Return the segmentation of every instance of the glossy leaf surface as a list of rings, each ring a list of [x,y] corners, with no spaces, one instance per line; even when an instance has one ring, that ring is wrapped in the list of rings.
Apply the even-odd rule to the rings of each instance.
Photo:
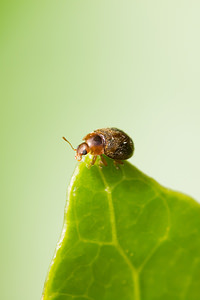
[[[165,188],[127,162],[117,170],[112,160],[106,158],[109,166],[101,168],[97,164],[90,168],[86,167],[90,160],[87,156],[85,162],[79,163],[72,178],[68,194],[63,231],[54,256],[46,282],[43,296],[43,300],[84,300],[88,299],[97,300],[198,300],[200,296],[200,205],[190,197],[184,195]]]

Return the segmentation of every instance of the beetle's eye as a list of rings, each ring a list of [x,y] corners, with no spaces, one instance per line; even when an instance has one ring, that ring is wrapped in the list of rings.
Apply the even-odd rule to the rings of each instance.
[[[85,148],[82,152],[82,155],[86,155],[87,154],[87,150]]]

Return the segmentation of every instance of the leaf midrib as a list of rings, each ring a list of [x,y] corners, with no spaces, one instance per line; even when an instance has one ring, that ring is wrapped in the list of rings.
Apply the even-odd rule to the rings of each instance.
[[[119,252],[128,266],[130,270],[132,275],[133,285],[134,290],[133,291],[134,299],[136,300],[140,300],[140,291],[139,278],[139,274],[135,267],[134,267],[132,263],[124,251],[119,242],[117,237],[116,220],[115,215],[113,202],[111,189],[109,185],[106,180],[101,168],[98,168],[100,174],[105,187],[105,190],[107,195],[109,208],[110,214],[111,229],[112,235],[112,245],[116,247],[116,248]]]

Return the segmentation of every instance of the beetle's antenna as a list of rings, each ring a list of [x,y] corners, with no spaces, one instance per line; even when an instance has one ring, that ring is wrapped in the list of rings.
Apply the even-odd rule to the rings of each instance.
[[[64,137],[62,137],[71,147],[75,152],[76,150],[68,140]]]

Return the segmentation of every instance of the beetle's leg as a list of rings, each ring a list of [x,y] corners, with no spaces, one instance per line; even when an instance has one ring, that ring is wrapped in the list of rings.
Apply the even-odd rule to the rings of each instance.
[[[107,166],[107,163],[104,157],[102,156],[104,155],[100,155],[101,160],[101,164],[105,166]]]
[[[119,164],[123,165],[124,164],[123,161],[119,160],[114,160],[114,164],[117,170],[118,168],[119,170]]]
[[[94,155],[90,164],[91,164],[91,166],[95,164],[97,157],[97,155]]]

